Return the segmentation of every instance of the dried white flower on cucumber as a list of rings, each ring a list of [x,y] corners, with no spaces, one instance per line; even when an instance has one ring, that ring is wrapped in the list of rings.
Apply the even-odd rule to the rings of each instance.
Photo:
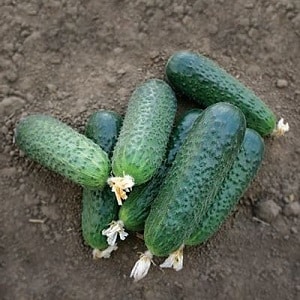
[[[179,249],[169,255],[169,257],[161,264],[160,265],[161,268],[172,268],[176,270],[177,271],[181,270],[183,267],[183,253],[184,245],[182,245]]]
[[[125,175],[125,173],[123,177],[110,177],[107,181],[107,182],[111,188],[112,192],[114,192],[116,196],[117,201],[120,206],[122,205],[122,201],[127,199],[127,195],[126,193],[131,191],[131,190],[134,185],[134,178],[129,175]]]
[[[117,240],[118,235],[119,236],[121,240],[125,240],[128,235],[128,234],[124,229],[124,223],[120,220],[116,221],[112,221],[110,224],[109,228],[105,229],[102,231],[102,235],[108,236],[107,237],[107,243],[111,246],[115,245]]]
[[[109,246],[105,249],[101,251],[102,250],[97,249],[93,249],[92,255],[93,257],[93,259],[108,258],[109,258],[112,252],[118,249],[117,245],[116,244],[112,246]]]
[[[139,259],[135,264],[131,272],[130,277],[133,277],[135,282],[139,281],[147,275],[151,265],[151,263],[155,264],[154,263],[152,259],[153,257],[152,253],[148,250],[146,252],[141,254]]]
[[[286,123],[284,123],[284,119],[282,117],[278,122],[276,127],[272,134],[272,136],[274,136],[278,137],[284,135],[288,130],[289,132],[289,125],[286,121]]]
[[[135,264],[131,272],[130,277],[133,277],[135,282],[140,280],[146,276],[147,275],[150,268],[151,264],[155,264],[153,261],[153,255],[148,249],[147,251],[141,254],[139,259]],[[159,266],[162,268],[173,268],[177,271],[181,270],[183,267],[183,251],[184,245],[181,245],[179,249],[169,255],[169,257]]]

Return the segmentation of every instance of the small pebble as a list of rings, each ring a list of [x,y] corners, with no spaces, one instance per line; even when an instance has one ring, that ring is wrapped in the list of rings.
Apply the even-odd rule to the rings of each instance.
[[[117,73],[117,74],[122,75],[124,75],[126,72],[126,70],[122,68],[118,70]]]
[[[14,70],[8,70],[4,75],[4,76],[7,80],[8,82],[13,83],[18,79],[18,75],[16,71]]]
[[[106,78],[105,78],[108,85],[112,87],[115,86],[115,85],[117,82],[116,78],[111,76],[106,76]]]
[[[290,230],[291,232],[291,233],[295,234],[299,233],[298,232],[297,228],[293,226],[293,228],[292,226]]]
[[[49,92],[52,93],[56,91],[57,89],[57,87],[53,84],[47,84],[46,86]]]
[[[290,194],[288,198],[289,198],[289,202],[294,202],[295,198],[295,195],[294,194]]]
[[[42,213],[48,218],[52,220],[57,221],[59,219],[59,215],[55,206],[42,206],[41,209]]]
[[[283,214],[286,216],[299,216],[300,214],[300,203],[297,201],[296,201],[286,204],[283,210]]]
[[[288,81],[284,79],[278,79],[276,83],[276,87],[279,88],[284,88],[288,86]]]
[[[272,200],[266,200],[268,201],[259,202],[256,208],[256,216],[260,219],[269,223],[271,223],[277,217],[281,210],[281,207],[278,205]]]

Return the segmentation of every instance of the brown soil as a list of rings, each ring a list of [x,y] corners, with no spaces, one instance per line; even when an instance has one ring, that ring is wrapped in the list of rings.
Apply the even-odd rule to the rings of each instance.
[[[300,161],[299,103],[300,95],[300,2],[296,0],[233,0],[164,1],[152,0],[88,0],[56,0],[43,1],[2,0],[0,6],[0,182],[1,196],[0,219],[0,299],[231,299],[300,299],[300,268],[299,205]],[[80,228],[81,191],[79,187],[31,162],[21,155],[13,144],[13,131],[16,123],[23,115],[39,112],[53,114],[81,131],[88,115],[99,108],[105,108],[124,113],[131,93],[136,86],[148,78],[163,77],[163,69],[167,59],[173,52],[181,49],[188,49],[207,54],[254,90],[276,113],[289,121],[292,130],[283,138],[267,139],[265,160],[257,178],[243,198],[235,213],[216,236],[206,245],[184,249],[184,270],[178,272],[152,267],[147,277],[136,284],[129,277],[130,271],[138,256],[137,252],[146,250],[141,239],[131,236],[108,260],[92,261],[90,248],[83,244]],[[42,219],[44,224],[32,223],[28,219]],[[192,105],[180,103],[181,111]],[[270,200],[273,205],[260,206]]]

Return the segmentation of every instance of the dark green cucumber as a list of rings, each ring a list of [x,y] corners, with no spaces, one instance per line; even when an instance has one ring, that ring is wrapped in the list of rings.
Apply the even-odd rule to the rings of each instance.
[[[82,206],[82,217],[81,221],[82,227],[82,232],[84,240],[88,245],[95,249],[103,250],[108,247],[107,238],[106,236],[102,235],[102,230],[106,229],[111,221],[116,220],[117,219],[119,207],[111,190],[107,184],[102,190],[85,188],[83,189]],[[122,120],[120,116],[114,112],[105,110],[101,110],[92,114],[87,121],[85,132],[87,136],[98,144],[102,149],[106,151],[109,156],[111,155],[121,126]]]
[[[115,176],[129,175],[134,178],[135,185],[139,185],[147,181],[155,174],[162,162],[166,151],[167,144],[172,127],[177,107],[175,95],[171,88],[163,80],[154,79],[147,81],[135,90],[129,102],[127,110],[117,143],[114,150],[112,160],[112,171]]]
[[[90,246],[95,249],[103,250],[108,247],[107,238],[106,236],[102,235],[102,230],[106,229],[109,225],[111,221],[116,220],[118,213],[118,205],[113,194],[107,185],[103,190],[85,188],[83,189],[82,206],[82,223],[82,233],[84,241]]]
[[[159,191],[160,186],[175,158],[176,154],[180,148],[197,117],[200,115],[202,110],[198,109],[192,109],[183,115],[176,125],[170,137],[167,156],[165,161],[161,166],[156,174],[150,181],[135,188],[130,194],[119,210],[119,220],[123,221],[125,228],[132,231],[143,231],[145,221],[149,213],[152,202],[157,195]]]
[[[151,253],[158,256],[166,256],[178,249],[191,234],[195,226],[211,204],[225,176],[228,172],[238,152],[244,137],[245,127],[245,118],[242,112],[236,107],[227,103],[218,103],[206,109],[202,114],[195,122],[191,130],[177,154],[172,166],[162,185],[158,195],[154,201],[147,219],[146,218],[144,235],[146,246]]]
[[[88,120],[86,126],[85,131],[85,135],[92,140],[102,148],[110,157],[117,139],[122,122],[121,116],[116,113],[112,111],[106,110],[99,110],[91,115]]]
[[[69,126],[50,116],[37,114],[29,116],[21,120],[16,128],[15,135],[15,141],[18,147],[30,158],[44,166],[64,176],[81,185],[96,188],[103,188],[106,184],[110,169],[110,163],[107,155],[99,146],[89,139],[76,131]]]
[[[213,104],[221,101],[228,102],[240,108],[245,115],[247,123],[247,127],[252,128],[264,136],[272,133],[276,126],[276,117],[263,101],[251,90],[244,85],[211,60],[199,54],[187,51],[180,51],[171,56],[167,63],[165,72],[168,81],[174,90],[197,102],[206,107]]]
[[[199,117],[203,110],[201,109],[191,109],[189,110],[183,114],[176,124],[175,128],[174,128],[169,140],[167,157],[165,162],[167,166],[171,166],[178,152],[187,136],[193,125],[196,119]]]
[[[233,210],[240,199],[255,176],[262,162],[264,151],[264,143],[260,135],[253,130],[246,129],[244,140],[239,153],[233,165],[225,179],[212,204],[203,218],[196,227],[196,228],[191,235],[185,242],[186,245],[195,245],[200,244],[206,241],[214,234],[215,234],[220,227]]]

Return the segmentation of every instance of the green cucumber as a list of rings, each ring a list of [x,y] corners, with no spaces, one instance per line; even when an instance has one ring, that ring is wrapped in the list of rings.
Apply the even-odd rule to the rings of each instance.
[[[224,70],[211,60],[199,54],[187,51],[181,51],[172,55],[168,60],[165,71],[166,75],[168,81],[175,91],[180,93],[206,107],[213,104],[221,101],[228,102],[240,108],[245,115],[247,123],[247,127],[252,128],[258,132],[263,136],[270,134],[276,131],[276,117],[266,104],[248,88],[239,81]]]
[[[82,214],[81,219],[82,233],[85,243],[94,248],[94,258],[101,256],[100,251],[108,248],[107,237],[101,232],[108,227],[111,222],[117,218],[119,207],[116,201],[113,192],[112,194],[110,188],[107,184],[103,190],[86,188],[83,189],[82,204]],[[101,110],[92,114],[89,118],[86,125],[85,133],[89,138],[97,143],[110,156],[118,136],[122,121],[122,117],[114,112],[105,110]],[[109,257],[109,252],[106,256]]]
[[[158,194],[160,186],[175,158],[176,154],[180,148],[192,126],[195,121],[200,115],[202,110],[198,109],[192,109],[184,114],[177,123],[170,137],[168,147],[168,151],[166,159],[159,169],[155,176],[150,181],[135,188],[130,194],[119,210],[119,219],[123,222],[126,229],[133,231],[142,231],[144,228],[144,224],[150,210],[151,204],[154,199]]]
[[[147,81],[136,89],[129,101],[127,110],[117,143],[114,149],[112,160],[112,171],[115,176],[122,176],[125,174],[131,176],[134,180],[134,184],[138,185],[148,181],[155,174],[162,162],[166,151],[167,144],[175,116],[177,105],[175,95],[169,85],[161,80],[153,79]]]
[[[180,248],[184,241],[189,237],[198,221],[203,216],[210,205],[230,168],[239,150],[244,136],[245,128],[245,118],[242,112],[236,107],[227,103],[218,103],[208,108],[202,113],[201,117],[197,119],[179,151],[178,152],[171,168],[162,185],[158,195],[154,201],[147,219],[145,225],[144,237],[147,248],[153,255],[162,256],[166,256]]]
[[[110,163],[107,155],[99,146],[89,139],[76,131],[69,126],[50,116],[39,114],[37,115],[31,115],[21,120],[16,128],[15,135],[15,141],[18,147],[30,158],[44,166],[58,173],[83,186],[95,188],[103,188],[106,184],[110,169]]]
[[[196,120],[204,110],[200,109],[194,108],[196,109],[191,109],[185,112],[177,122],[175,127],[173,130],[169,140],[167,157],[165,162],[167,166],[171,166],[178,152]]]
[[[264,151],[264,143],[260,135],[253,130],[249,129],[246,129],[244,140],[239,153],[233,165],[225,179],[212,204],[203,218],[196,227],[196,228],[191,235],[185,242],[186,245],[195,245],[200,244],[208,240],[212,235],[216,233],[219,228],[230,214],[248,187],[255,176],[262,162]]]
[[[110,157],[112,154],[113,149],[116,143],[120,128],[122,123],[122,117],[115,112],[107,110],[99,110],[92,114],[89,118],[86,125],[85,131],[85,135],[92,140],[102,148]]]
[[[83,189],[82,204],[81,226],[83,238],[86,244],[95,249],[102,250],[106,249],[109,246],[107,242],[107,237],[102,234],[102,230],[106,229],[112,221],[116,219],[118,215],[118,209],[119,207],[109,187],[107,185],[103,190],[86,188]]]

